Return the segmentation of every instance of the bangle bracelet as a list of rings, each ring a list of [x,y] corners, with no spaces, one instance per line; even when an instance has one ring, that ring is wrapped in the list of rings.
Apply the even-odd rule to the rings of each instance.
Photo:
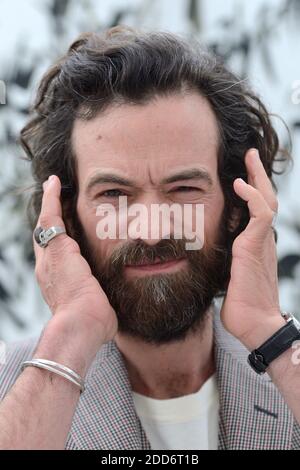
[[[83,379],[75,372],[71,369],[63,365],[57,363],[53,361],[45,359],[34,359],[32,360],[37,361],[46,365],[57,368],[67,373],[80,383],[84,383]]]
[[[33,360],[23,362],[21,367],[21,371],[23,371],[25,367],[31,366],[47,370],[63,377],[70,381],[76,385],[80,388],[80,392],[83,393],[85,389],[85,384],[83,379],[75,372],[69,368],[53,361],[48,360],[44,359],[31,359]]]

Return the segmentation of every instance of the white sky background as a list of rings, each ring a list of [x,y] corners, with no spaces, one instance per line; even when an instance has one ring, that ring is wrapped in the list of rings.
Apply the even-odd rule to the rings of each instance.
[[[34,93],[34,87],[47,67],[69,44],[77,35],[84,25],[85,29],[94,29],[99,24],[105,26],[111,21],[115,12],[121,9],[129,9],[129,13],[123,21],[129,25],[151,29],[161,29],[184,33],[190,30],[190,24],[186,14],[187,2],[183,0],[87,0],[81,1],[73,0],[67,18],[64,36],[59,38],[53,37],[53,32],[44,13],[51,2],[47,0],[0,0],[0,79],[4,71],[12,71],[15,63],[31,64],[47,50],[44,61],[39,61],[33,86],[29,93],[30,98]],[[277,76],[272,80],[267,73],[263,58],[258,46],[250,55],[250,71],[249,78],[254,88],[258,91],[269,110],[280,115],[285,121],[290,122],[296,119],[300,120],[300,105],[293,104],[291,99],[293,82],[300,79],[300,28],[293,15],[289,15],[272,33],[270,52]],[[203,0],[201,4],[201,36],[204,41],[222,40],[225,44],[229,37],[239,37],[242,32],[252,33],[257,26],[257,13],[267,4],[270,8],[270,21],[283,0],[253,0],[249,2],[242,0]],[[286,227],[283,221],[296,219],[300,222],[300,131],[293,141],[294,170],[283,180],[285,184],[279,184],[279,199],[280,211],[278,219],[279,238],[278,245],[278,256],[291,252],[300,253],[300,240],[293,231]],[[292,309],[296,290],[300,291],[300,287],[285,281],[281,287],[282,308]],[[234,29],[226,33],[221,29],[220,20],[234,15],[236,19]],[[7,339],[16,339],[16,336],[28,336],[28,332],[16,333],[8,324],[5,328]],[[30,292],[26,298],[28,319],[30,320],[30,309],[34,308],[35,299]],[[34,327],[29,332],[39,331],[41,325],[34,314]],[[232,60],[231,67],[239,73],[240,64],[238,60]],[[28,96],[19,96],[16,89],[14,100],[28,100]],[[138,16],[131,14],[131,10],[140,12]],[[283,135],[283,127],[279,126],[280,135]]]

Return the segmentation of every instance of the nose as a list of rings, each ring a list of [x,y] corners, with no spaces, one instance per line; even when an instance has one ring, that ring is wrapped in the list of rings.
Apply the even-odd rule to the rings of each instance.
[[[158,196],[151,192],[143,197],[137,204],[134,204],[128,208],[128,238],[132,240],[142,239],[147,245],[152,246],[156,245],[161,239],[169,238],[173,230],[173,221],[168,212],[169,205],[163,202]]]

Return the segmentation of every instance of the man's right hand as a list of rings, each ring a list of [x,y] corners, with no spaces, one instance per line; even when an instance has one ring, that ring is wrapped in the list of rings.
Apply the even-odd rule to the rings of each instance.
[[[47,247],[41,248],[34,239],[34,247],[36,259],[35,273],[44,298],[51,310],[53,316],[45,330],[54,329],[58,335],[61,329],[64,335],[66,331],[72,332],[78,338],[82,331],[94,352],[103,344],[109,341],[115,336],[118,326],[116,315],[99,283],[92,274],[90,267],[81,254],[78,243],[65,233],[57,236],[50,241]],[[62,217],[62,209],[60,199],[61,184],[59,178],[53,174],[43,185],[44,191],[41,210],[37,226],[46,229],[52,226],[65,227]]]
[[[94,357],[103,344],[111,340],[117,332],[117,317],[100,285],[93,276],[86,260],[81,256],[78,244],[66,234],[60,234],[49,242],[48,247],[42,248],[34,241],[34,246],[36,257],[36,273],[43,295],[53,314],[44,331],[34,353],[34,358],[49,359],[68,367],[84,377]],[[0,449],[14,450],[19,449],[64,449],[72,423],[79,398],[79,387],[63,377],[35,367],[27,367],[19,376],[0,404]],[[60,197],[60,180],[55,175],[44,188],[44,192],[41,211],[37,225],[47,229],[52,226],[64,227]]]

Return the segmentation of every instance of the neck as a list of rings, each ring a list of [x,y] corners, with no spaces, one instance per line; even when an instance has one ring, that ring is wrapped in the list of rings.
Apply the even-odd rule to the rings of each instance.
[[[152,398],[159,399],[164,399],[175,398],[197,392],[207,380],[215,371],[213,352],[213,313],[211,307],[202,326],[201,331],[188,335],[184,341],[178,341],[170,344],[155,346],[134,338],[117,333],[115,341],[123,357],[128,373],[130,383],[133,391]]]

